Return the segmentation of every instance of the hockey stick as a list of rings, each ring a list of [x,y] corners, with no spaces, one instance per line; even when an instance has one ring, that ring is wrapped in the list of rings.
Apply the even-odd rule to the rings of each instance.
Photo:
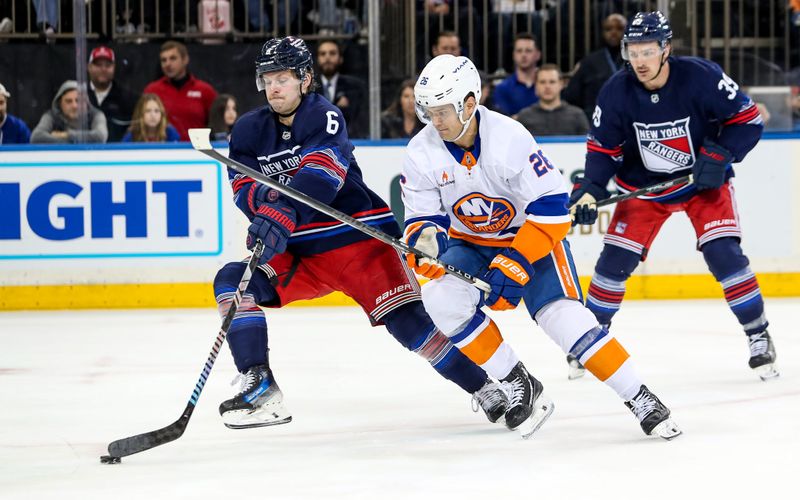
[[[648,186],[637,190],[607,198],[596,203],[596,207],[600,207],[609,205],[656,191],[658,191],[683,183],[693,183],[693,176],[691,173],[690,175],[677,178]]]
[[[477,288],[487,293],[492,290],[489,284],[465,272],[407,245],[406,243],[327,205],[296,190],[273,180],[261,172],[255,170],[237,161],[226,157],[213,148],[210,142],[210,129],[204,128],[189,129],[189,134],[192,145],[195,149],[224,164],[242,174],[246,175],[291,198],[315,209],[403,252],[413,254],[420,258],[428,258],[444,268],[446,272],[471,284]]]
[[[178,439],[184,432],[220,350],[224,342],[231,324],[241,302],[242,296],[248,285],[264,249],[263,243],[259,240],[254,247],[252,255],[243,274],[228,311],[224,319],[211,351],[186,407],[179,419],[173,423],[161,429],[117,440],[108,445],[109,455],[101,457],[101,463],[119,463],[122,457],[141,452]]]

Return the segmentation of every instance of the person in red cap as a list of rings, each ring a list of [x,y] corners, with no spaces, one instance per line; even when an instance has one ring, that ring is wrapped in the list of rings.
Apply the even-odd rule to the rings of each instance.
[[[167,112],[168,120],[178,131],[182,141],[188,141],[188,129],[205,127],[208,122],[210,108],[217,95],[216,90],[208,83],[197,78],[188,71],[189,57],[185,44],[175,41],[167,41],[160,48],[160,60],[163,77],[148,84],[144,89],[143,93],[153,93],[159,96],[162,101]]]
[[[91,51],[87,69],[90,82],[88,96],[91,104],[102,111],[106,118],[108,130],[108,142],[119,142],[128,130],[133,110],[137,100],[136,96],[130,91],[115,81],[115,52],[107,46],[98,46]]]

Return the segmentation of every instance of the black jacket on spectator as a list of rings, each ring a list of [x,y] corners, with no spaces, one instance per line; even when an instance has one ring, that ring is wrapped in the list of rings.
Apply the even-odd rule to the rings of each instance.
[[[579,68],[571,78],[563,94],[563,98],[570,103],[581,108],[589,119],[591,119],[599,92],[604,83],[618,70],[624,68],[624,62],[618,49],[603,48],[587,55],[580,63]]]
[[[387,112],[381,113],[381,139],[388,139],[411,138],[424,128],[425,124],[417,120],[413,129],[410,134],[406,133],[404,126],[404,120],[402,116],[395,113]]]
[[[333,101],[333,105],[339,106],[338,102],[344,96],[348,102],[348,106],[344,107],[340,107],[347,125],[349,138],[365,138],[369,136],[368,121],[368,112],[369,106],[366,86],[359,78],[339,73],[336,83],[335,94]],[[316,92],[326,98],[329,98],[324,93],[321,79],[318,77]]]
[[[91,104],[103,112],[107,120],[108,136],[107,142],[120,142],[130,126],[131,118],[137,99],[134,94],[114,81],[108,94],[100,106],[93,88],[88,93]]]

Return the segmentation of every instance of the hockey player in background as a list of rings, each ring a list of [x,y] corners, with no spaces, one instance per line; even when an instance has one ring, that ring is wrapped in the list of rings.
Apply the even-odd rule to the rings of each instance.
[[[530,374],[509,345],[504,341],[496,324],[480,308],[485,305],[494,310],[514,309],[523,298],[529,314],[564,352],[572,353],[599,379],[615,391],[637,417],[644,432],[670,439],[681,433],[670,417],[670,411],[642,382],[624,348],[583,305],[581,291],[566,236],[571,224],[567,207],[569,187],[561,174],[550,162],[529,132],[520,123],[479,105],[482,85],[476,68],[468,58],[441,54],[427,64],[414,88],[418,113],[427,126],[409,142],[401,180],[406,219],[405,238],[409,245],[473,275],[480,276],[492,286],[486,297],[476,288],[448,274],[434,261],[407,256],[408,261],[417,273],[432,279],[421,289],[425,307],[437,325],[462,352],[507,387],[511,406],[505,420],[509,427],[529,425],[510,415],[514,406],[521,405],[520,417],[531,415],[536,425],[542,422],[536,415],[552,411],[552,403],[544,397],[542,383]]]
[[[260,239],[266,247],[231,325],[228,338],[235,364],[243,379],[240,392],[219,406],[223,421],[231,429],[283,424],[291,420],[269,362],[266,317],[260,307],[281,307],[297,300],[318,298],[337,290],[345,293],[359,303],[374,325],[382,324],[405,347],[426,359],[440,374],[474,396],[492,422],[503,416],[509,403],[504,391],[479,367],[462,354],[434,325],[422,306],[417,281],[395,249],[260,184],[246,176],[229,169],[235,204],[250,220],[247,243],[250,249]],[[259,90],[265,92],[269,105],[244,114],[234,125],[230,139],[230,157],[346,214],[398,237],[401,233],[388,206],[364,184],[340,110],[313,91],[313,60],[302,38],[289,37],[267,40],[256,60],[256,82]],[[245,267],[243,262],[230,262],[220,270],[213,283],[220,314],[226,315]]]
[[[627,26],[622,43],[623,58],[629,62],[628,69],[616,73],[601,89],[588,136],[585,175],[574,187],[570,201],[576,223],[591,225],[598,219],[595,203],[609,196],[606,186],[613,176],[620,191],[626,192],[691,173],[695,181],[641,197],[620,202],[616,206],[589,289],[586,304],[602,325],[609,326],[623,299],[626,281],[640,262],[645,260],[650,246],[664,222],[675,212],[685,211],[695,230],[698,246],[712,274],[721,284],[728,304],[742,326],[747,337],[750,351],[749,365],[764,381],[777,376],[775,347],[767,331],[768,324],[758,283],[740,246],[741,232],[734,196],[732,163],[741,161],[759,140],[763,127],[757,106],[718,65],[700,58],[671,56],[671,27],[661,12],[639,12]]]

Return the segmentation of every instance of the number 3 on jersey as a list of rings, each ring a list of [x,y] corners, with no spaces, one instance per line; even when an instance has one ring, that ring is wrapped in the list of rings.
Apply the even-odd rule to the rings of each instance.
[[[537,175],[539,177],[543,176],[551,170],[554,170],[554,167],[540,149],[535,152],[528,158],[531,163],[534,171]]]
[[[338,121],[337,122],[338,114],[334,111],[327,111],[326,115],[327,119],[326,132],[332,135],[336,134],[338,130],[340,125]]]

